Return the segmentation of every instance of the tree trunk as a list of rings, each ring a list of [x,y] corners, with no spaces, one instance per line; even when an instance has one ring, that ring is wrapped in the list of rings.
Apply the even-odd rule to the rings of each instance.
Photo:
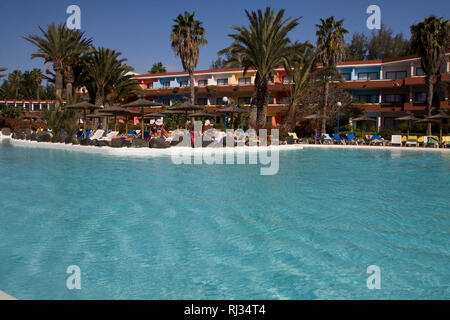
[[[295,119],[296,107],[292,100],[291,102],[288,111],[281,126],[280,136],[284,137],[288,135],[288,132],[290,132],[294,129],[295,123]]]
[[[427,98],[427,116],[430,117],[431,115],[431,111],[433,95],[433,77],[431,76],[427,76],[426,78]],[[428,123],[427,128],[427,136],[431,136],[432,134],[431,130],[432,128],[432,123]]]
[[[324,88],[324,92],[323,111],[323,116],[321,124],[321,133],[326,133],[326,120],[328,102],[329,88],[329,84],[328,79],[325,79]]]
[[[102,106],[104,102],[104,88],[98,88],[96,93],[95,104],[98,107]]]
[[[66,88],[67,100],[70,101],[71,101],[72,97],[72,84],[71,82],[67,82],[66,84]]]
[[[249,127],[253,129],[256,129],[257,123],[256,125],[257,119],[257,110],[256,99],[255,95],[252,99],[250,108],[249,119]]]
[[[195,104],[195,91],[194,80],[194,76],[193,71],[189,71],[189,75],[190,93],[190,100],[191,104]]]
[[[67,66],[67,74],[64,80],[66,85],[66,90],[67,100],[72,100],[73,94],[73,84],[75,76],[74,73],[73,68],[69,66],[68,68]]]
[[[62,64],[62,63],[53,63],[53,68],[55,72],[55,86],[56,98],[56,102],[55,107],[56,105],[56,110],[60,111],[61,109],[62,92],[63,86]]]
[[[267,79],[262,79],[257,75],[255,80],[256,88],[256,101],[257,111],[256,126],[257,130],[261,129],[266,127],[267,107],[268,102],[269,98],[268,85]]]

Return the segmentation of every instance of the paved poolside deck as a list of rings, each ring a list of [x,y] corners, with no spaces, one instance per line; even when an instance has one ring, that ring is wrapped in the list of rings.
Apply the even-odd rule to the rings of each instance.
[[[17,300],[17,299],[11,296],[0,290],[0,300]]]

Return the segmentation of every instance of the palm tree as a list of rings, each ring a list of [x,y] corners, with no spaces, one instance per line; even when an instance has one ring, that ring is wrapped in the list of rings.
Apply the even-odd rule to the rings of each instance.
[[[277,14],[268,6],[264,12],[260,9],[256,12],[245,11],[250,23],[249,28],[245,27],[230,26],[238,33],[228,35],[235,41],[227,48],[222,50],[217,54],[229,54],[230,58],[225,66],[229,66],[233,64],[241,64],[244,68],[244,75],[250,67],[256,69],[255,90],[250,112],[250,126],[256,129],[263,128],[266,124],[267,107],[269,100],[268,82],[270,77],[275,73],[275,69],[282,65],[288,66],[290,58],[290,48],[291,42],[287,35],[292,30],[298,25],[299,18],[291,19],[290,17],[284,18],[285,9],[281,9]]]
[[[7,68],[1,68],[0,66],[0,78],[4,77],[5,75],[6,74],[1,74],[1,72],[3,72],[7,71]]]
[[[66,89],[67,99],[70,100],[73,94],[73,84],[76,80],[75,69],[77,69],[82,62],[82,56],[90,52],[92,43],[92,40],[84,38],[84,33],[78,30],[73,29],[69,34],[70,37],[67,41],[70,48],[70,54],[64,62],[65,66],[64,75],[64,81],[66,85]]]
[[[424,21],[410,27],[411,31],[411,43],[412,47],[421,57],[421,65],[426,75],[427,99],[427,112],[428,116],[431,116],[431,109],[433,97],[433,81],[441,72],[440,68],[446,60],[445,55],[446,51],[450,46],[450,21],[442,18],[438,18],[434,16],[429,17],[424,19]],[[431,135],[431,123],[428,123],[427,131],[427,135]]]
[[[316,55],[312,46],[308,43],[303,44],[297,44],[292,47],[292,61],[291,63],[292,69],[286,70],[287,74],[291,74],[293,79],[293,84],[290,88],[290,94],[289,108],[286,116],[281,128],[282,135],[285,135],[295,127],[295,120],[296,110],[300,103],[301,99],[310,83],[312,71],[314,70],[316,61]]]
[[[202,26],[202,22],[194,18],[195,13],[184,12],[184,15],[180,14],[173,20],[175,23],[172,27],[172,32],[170,36],[171,40],[171,45],[176,55],[180,57],[183,67],[183,69],[189,73],[190,91],[191,104],[195,104],[194,70],[198,64],[199,54],[199,46],[206,46],[207,42],[206,37],[205,39],[206,31]]]
[[[8,79],[9,83],[10,81],[11,88],[14,92],[14,99],[16,99],[18,98],[19,90],[21,89],[24,77],[21,71],[17,70],[14,70],[13,72],[9,74]]]
[[[39,101],[40,97],[40,94],[41,84],[43,80],[44,76],[42,73],[43,72],[39,69],[35,68],[30,73],[30,77],[34,87],[36,91],[36,97]]]
[[[151,69],[147,71],[151,74],[160,73],[165,73],[166,71],[166,67],[161,63],[163,62],[158,62],[153,64]]]
[[[85,67],[87,80],[86,85],[90,94],[95,96],[95,102],[96,106],[100,106],[104,104],[105,98],[113,91],[116,86],[120,86],[125,79],[131,79],[132,75],[128,73],[134,69],[124,64],[128,60],[123,58],[121,60],[119,57],[122,53],[106,48],[98,48],[100,49],[93,48],[92,54],[86,58]]]
[[[323,69],[335,69],[337,64],[338,63],[344,60],[346,51],[344,37],[348,32],[347,30],[343,28],[343,20],[335,21],[334,15],[325,20],[320,18],[321,24],[315,26],[319,29],[316,31],[317,39],[316,46],[319,60],[323,63]],[[329,86],[329,77],[325,75],[324,80],[323,114],[321,132],[326,133],[326,116],[328,104]]]
[[[90,46],[91,40],[83,39],[83,33],[77,30],[68,29],[63,23],[58,25],[54,24],[49,25],[47,31],[40,27],[39,28],[43,35],[43,38],[36,35],[30,35],[24,38],[38,47],[37,53],[32,54],[30,58],[43,58],[46,63],[52,63],[55,74],[55,83],[57,100],[56,105],[57,110],[59,110],[62,95],[63,85],[63,76],[64,72],[68,78],[68,97],[71,96],[71,68],[75,57],[86,51],[86,47]]]

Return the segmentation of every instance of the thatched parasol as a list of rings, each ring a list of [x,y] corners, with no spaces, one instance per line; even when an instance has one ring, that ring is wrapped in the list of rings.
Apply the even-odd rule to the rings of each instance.
[[[163,104],[151,101],[144,98],[144,96],[140,96],[138,99],[130,103],[122,105],[123,108],[130,108],[137,107],[141,108],[141,115],[142,139],[144,139],[144,108],[147,107],[161,107],[164,105]]]
[[[99,110],[99,112],[104,113],[113,114],[114,116],[114,131],[117,131],[117,115],[124,115],[137,114],[139,113],[134,111],[128,110],[126,109],[117,104],[118,105],[115,105]],[[126,130],[127,132],[127,127]]]
[[[365,115],[355,118],[353,118],[352,121],[360,121],[365,122],[366,126],[366,132],[367,130],[367,125],[369,121],[376,122],[376,119],[366,114],[363,114]],[[364,139],[364,132],[362,129],[362,138]],[[362,128],[362,124],[361,127]]]
[[[63,108],[70,109],[79,110],[83,110],[84,116],[83,126],[84,138],[86,135],[86,110],[89,109],[97,109],[102,108],[88,102],[88,100],[82,100],[84,101],[71,105],[66,106]]]
[[[225,118],[227,113],[231,113],[232,115],[232,129],[234,129],[234,117],[236,113],[248,113],[249,111],[245,109],[241,108],[240,108],[236,105],[231,105],[231,106],[220,109],[215,112],[225,113]]]
[[[304,119],[313,120],[326,119],[327,117],[321,114],[310,114],[312,115],[305,116]],[[315,132],[314,138],[315,140],[315,144],[317,144],[317,120],[315,123],[314,133]]]
[[[450,117],[448,114],[447,114],[442,110],[441,109],[438,113],[429,117],[427,117],[416,122],[435,123],[439,123],[440,129],[440,139],[439,143],[442,144],[442,120],[445,119],[449,119]]]
[[[188,113],[189,117],[193,117],[206,118],[215,118],[216,116],[217,115],[213,113],[203,112],[198,112],[194,113]]]
[[[411,125],[411,121],[417,121],[421,119],[415,117],[412,113],[408,113],[408,115],[397,118],[394,120],[406,121],[408,122],[407,137],[409,137],[410,129]]]
[[[160,118],[165,116],[165,114],[161,112],[152,112],[154,113],[145,114],[144,117],[145,119]]]

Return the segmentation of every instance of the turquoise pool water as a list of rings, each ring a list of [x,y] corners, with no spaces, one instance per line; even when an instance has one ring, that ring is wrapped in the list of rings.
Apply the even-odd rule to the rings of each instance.
[[[173,165],[168,157],[136,159],[71,151],[16,147],[4,143],[0,148],[0,289],[20,299],[345,299],[450,299],[450,219],[449,212],[450,154],[396,151],[364,150],[316,150],[280,151],[280,172],[273,176],[261,176],[258,165]],[[81,290],[66,289],[67,269],[71,264],[81,267]],[[381,290],[369,290],[366,286],[368,265],[378,265],[381,269]]]

